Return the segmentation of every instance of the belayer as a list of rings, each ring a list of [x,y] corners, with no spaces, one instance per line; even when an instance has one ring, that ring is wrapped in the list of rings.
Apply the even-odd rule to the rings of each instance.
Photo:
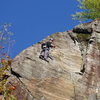
[[[42,50],[39,57],[40,58],[48,62],[49,62],[48,59],[48,58],[52,59],[52,56],[51,58],[49,54],[50,48],[55,48],[54,44],[53,43],[54,39],[53,41],[53,38],[51,38],[46,42],[41,44],[41,48]]]

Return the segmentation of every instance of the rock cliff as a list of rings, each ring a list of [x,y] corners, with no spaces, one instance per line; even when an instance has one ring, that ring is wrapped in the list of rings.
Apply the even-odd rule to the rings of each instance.
[[[95,20],[91,22],[79,25],[73,28],[72,30],[68,31],[55,33],[34,45],[33,45],[28,48],[24,50],[17,56],[15,58],[12,64],[12,69],[11,74],[12,72],[11,78],[10,76],[9,81],[16,85],[16,90],[12,93],[16,96],[17,100],[100,100],[100,20]],[[45,61],[40,59],[39,57],[41,50],[41,43],[42,43],[48,40],[49,38],[53,38],[54,39],[54,43],[56,46],[56,48],[51,49],[50,53],[53,59],[54,60],[48,59],[49,63]]]

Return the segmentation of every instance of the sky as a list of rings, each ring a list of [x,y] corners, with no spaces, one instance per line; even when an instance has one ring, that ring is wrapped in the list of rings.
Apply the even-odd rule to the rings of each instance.
[[[0,25],[7,23],[7,24],[11,24],[11,26],[10,31],[14,33],[13,38],[16,42],[14,44],[12,51],[11,57],[13,58],[25,49],[34,44],[40,41],[50,35],[56,32],[63,32],[72,29],[75,25],[79,24],[79,21],[75,20],[73,20],[71,15],[78,11],[79,10],[77,7],[78,3],[77,0],[0,0]]]

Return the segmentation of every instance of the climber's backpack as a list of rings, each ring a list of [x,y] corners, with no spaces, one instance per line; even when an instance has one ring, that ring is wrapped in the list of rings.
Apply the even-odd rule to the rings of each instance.
[[[47,44],[46,43],[42,43],[41,46],[42,50],[43,49],[47,47]]]

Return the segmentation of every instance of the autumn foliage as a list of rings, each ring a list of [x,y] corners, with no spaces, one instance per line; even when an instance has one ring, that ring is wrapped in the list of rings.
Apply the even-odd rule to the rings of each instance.
[[[12,50],[11,46],[12,48],[13,40],[11,38],[12,33],[9,31],[8,30],[10,26],[9,24],[5,24],[1,26],[0,29],[0,95],[2,95],[2,100],[16,100],[14,96],[12,95],[12,91],[16,90],[16,86],[13,84],[9,84],[8,78],[9,78],[11,73],[10,72],[11,68],[11,64],[13,60],[10,58],[11,48]]]

